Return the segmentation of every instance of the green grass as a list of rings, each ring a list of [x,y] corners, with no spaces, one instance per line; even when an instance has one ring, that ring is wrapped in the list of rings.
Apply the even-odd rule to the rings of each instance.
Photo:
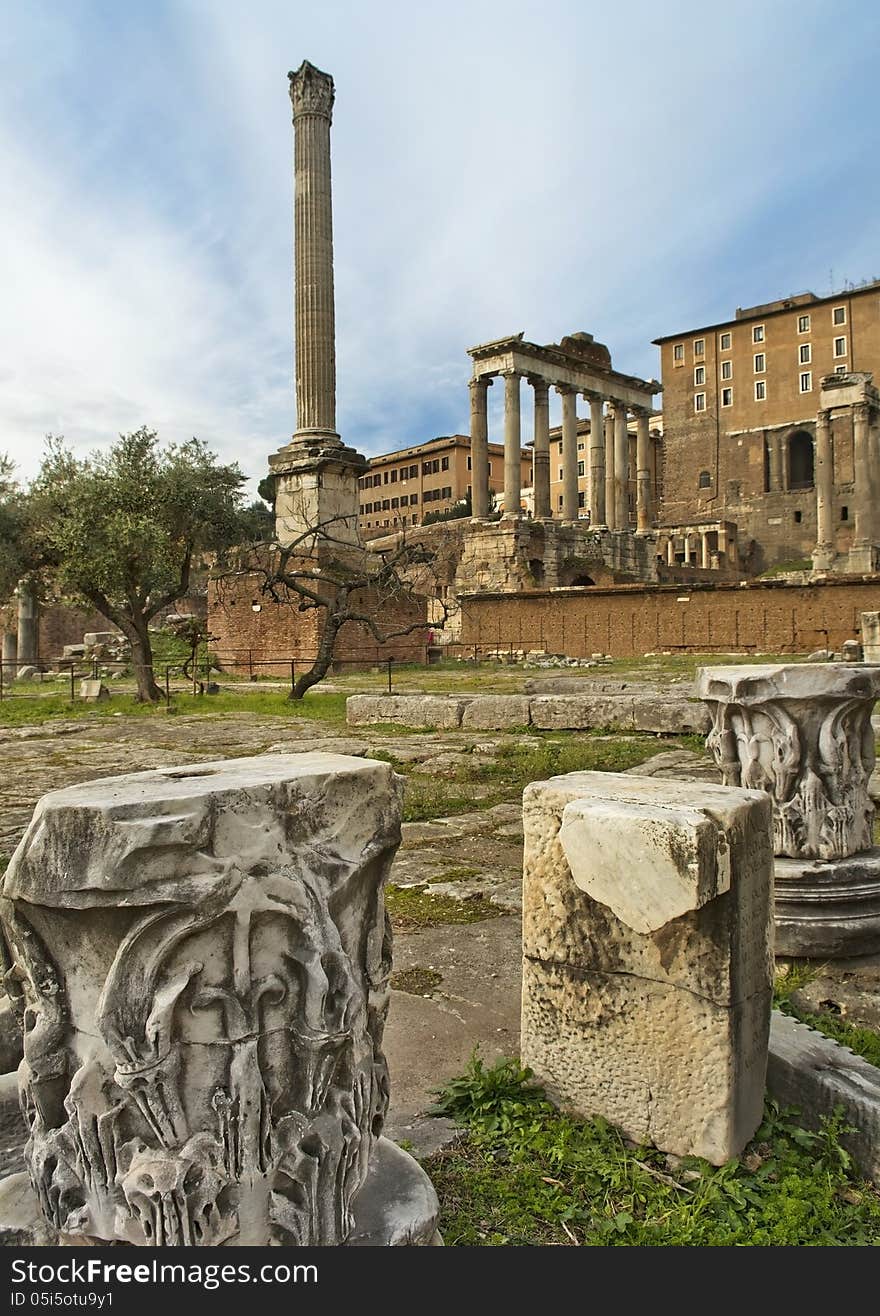
[[[525,786],[531,782],[571,772],[592,770],[614,772],[637,766],[658,751],[658,741],[654,736],[629,734],[608,737],[596,732],[558,733],[536,745],[501,745],[491,763],[478,758],[455,769],[449,777],[435,777],[404,764],[395,764],[407,777],[404,799],[404,822],[424,821],[519,800]],[[684,747],[684,738],[663,742],[663,749]],[[702,750],[702,740],[692,737],[696,741]]]
[[[467,924],[498,916],[505,912],[497,906],[480,896],[471,896],[463,900],[431,892],[426,886],[402,888],[390,885],[385,888],[386,907],[394,927],[400,930],[411,930],[449,924]]]
[[[466,1140],[424,1162],[440,1198],[440,1226],[446,1246],[563,1245],[606,1246],[854,1246],[880,1243],[880,1194],[874,1186],[859,1179],[840,1140],[841,1118],[826,1120],[818,1134],[802,1128],[795,1113],[768,1102],[762,1125],[743,1155],[720,1168],[694,1157],[672,1162],[653,1148],[633,1145],[602,1118],[583,1121],[556,1111],[516,1061],[507,1060],[486,1069],[475,1055],[467,1073],[441,1091],[435,1111],[452,1117],[469,1131]]]
[[[320,693],[312,690],[301,701],[289,701],[284,691],[222,691],[215,695],[172,694],[170,715],[204,716],[209,717],[230,713],[242,713],[288,719],[303,719],[333,722],[345,727],[345,695],[341,693]],[[117,714],[139,717],[167,717],[169,713],[164,701],[154,705],[138,703],[131,694],[111,693],[111,697],[98,704],[87,704],[81,701],[70,702],[64,695],[58,694],[25,699],[9,698],[0,702],[0,726],[38,725],[57,719],[81,719],[105,720]]]

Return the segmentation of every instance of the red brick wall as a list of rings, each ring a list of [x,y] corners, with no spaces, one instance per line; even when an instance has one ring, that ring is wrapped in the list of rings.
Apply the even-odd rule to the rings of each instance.
[[[858,638],[860,611],[880,609],[880,578],[859,577],[801,586],[771,581],[745,585],[631,586],[548,591],[517,595],[469,595],[462,599],[462,643],[469,646],[538,649],[580,658],[598,652],[626,658],[656,651],[805,653],[824,647],[839,649],[844,640]]]
[[[61,604],[47,604],[40,607],[38,630],[38,656],[45,661],[60,656],[65,645],[82,644],[84,633],[118,630],[99,613],[83,611]]]
[[[260,576],[244,572],[225,581],[210,581],[208,596],[208,627],[213,640],[210,647],[225,670],[262,675],[289,676],[291,660],[311,663],[316,653],[324,614],[318,610],[300,611],[298,595],[276,603],[259,592]],[[335,651],[334,670],[339,670],[348,664],[368,666],[392,658],[396,661],[424,661],[428,630],[421,624],[413,631],[378,644],[366,625],[349,621],[341,629]],[[425,603],[379,601],[375,597],[364,601],[363,611],[372,609],[382,634],[407,625],[414,621],[423,622],[426,616]]]

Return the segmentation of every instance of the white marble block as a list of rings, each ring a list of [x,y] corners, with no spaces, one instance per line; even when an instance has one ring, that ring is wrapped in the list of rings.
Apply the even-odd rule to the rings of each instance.
[[[603,1115],[629,1137],[680,1155],[697,1154],[719,1164],[738,1154],[761,1122],[773,978],[771,802],[762,792],[585,771],[530,784],[524,794],[524,854],[522,1058],[561,1107],[583,1116]]]
[[[144,1245],[291,1245],[430,1241],[436,1224],[436,1198],[422,1171],[407,1157],[380,1154],[389,1083],[381,1038],[389,996],[390,940],[382,887],[400,838],[400,785],[388,764],[318,753],[270,755],[138,773],[53,792],[42,799],[3,879],[1,907],[7,988],[24,1021],[24,1056],[19,1073],[22,1106],[30,1132],[25,1155],[43,1215],[64,1239]],[[368,1227],[358,1216],[358,1193],[369,1177]],[[401,1197],[420,1202],[418,1219],[401,1219]],[[388,1212],[383,1213],[383,1173],[411,1183],[388,1183]]]

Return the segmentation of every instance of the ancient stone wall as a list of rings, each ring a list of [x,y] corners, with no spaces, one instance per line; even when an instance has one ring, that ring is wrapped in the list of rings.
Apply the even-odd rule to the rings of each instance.
[[[845,640],[859,636],[861,611],[876,607],[880,596],[880,577],[840,578],[803,586],[773,580],[745,585],[638,586],[622,585],[606,588],[544,590],[518,595],[470,594],[462,599],[462,644],[486,648],[510,645],[581,657],[599,652],[622,658],[657,651],[803,653],[822,648],[839,649]]]
[[[212,581],[209,586],[208,621],[212,649],[224,670],[274,677],[289,675],[291,658],[311,662],[316,653],[323,622],[323,612],[315,610],[299,611],[298,598],[276,603],[259,592],[260,578],[256,573],[243,573],[223,582]],[[395,661],[424,661],[428,630],[420,626],[408,635],[400,635],[379,645],[365,625],[349,621],[341,629],[335,652],[335,670],[348,663],[381,663],[392,657]],[[375,609],[378,624],[384,633],[407,625],[425,616],[425,608],[406,600],[393,601],[373,599],[366,602]]]

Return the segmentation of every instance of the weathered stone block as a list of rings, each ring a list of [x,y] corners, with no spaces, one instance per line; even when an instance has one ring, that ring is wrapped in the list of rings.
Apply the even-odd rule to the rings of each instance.
[[[655,695],[634,695],[632,702],[633,727],[638,731],[671,734],[707,734],[711,725],[711,718],[708,710],[700,701],[659,694]]]
[[[393,723],[413,727],[455,728],[461,725],[463,712],[469,701],[465,698],[413,695],[354,695],[346,700],[346,719],[349,725],[364,725],[374,723]]]
[[[463,727],[477,729],[499,729],[530,725],[529,698],[523,695],[481,695],[473,698],[464,708],[461,723]]]
[[[18,1079],[30,1134],[25,1154],[45,1217],[64,1236],[147,1245],[345,1244],[355,1230],[356,1198],[368,1174],[388,1102],[388,1075],[380,1043],[389,994],[390,942],[382,889],[400,836],[400,784],[387,763],[316,753],[265,756],[132,774],[53,792],[42,799],[3,879],[0,907],[12,1003],[29,1022]]]
[[[100,679],[90,679],[81,679],[79,693],[81,699],[87,702],[97,702],[109,698],[109,692],[107,688]]]
[[[633,701],[630,696],[597,695],[549,695],[532,697],[530,703],[531,724],[540,729],[587,729],[595,727],[607,727],[611,729],[634,730]]]
[[[583,1115],[603,1114],[636,1139],[648,1138],[668,1152],[700,1154],[718,1164],[739,1153],[761,1119],[773,967],[771,903],[772,861],[769,800],[762,793],[604,773],[576,773],[529,785],[524,793],[523,986],[522,1057],[561,1105]]]

